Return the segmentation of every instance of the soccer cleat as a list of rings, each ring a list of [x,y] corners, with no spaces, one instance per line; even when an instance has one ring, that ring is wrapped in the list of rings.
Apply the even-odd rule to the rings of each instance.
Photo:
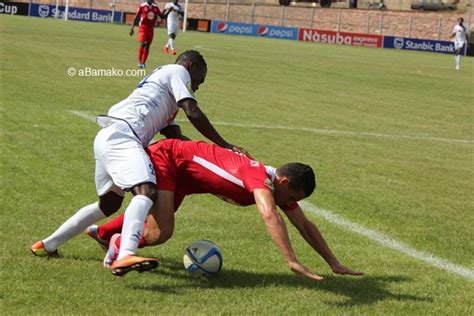
[[[47,257],[58,257],[59,255],[58,250],[55,250],[51,252],[46,250],[42,241],[37,241],[32,245],[30,249],[32,253],[36,256]]]
[[[169,54],[169,50],[167,46],[165,46],[164,45],[163,50],[165,54]]]
[[[456,70],[459,70],[460,69],[459,65],[456,65]]]
[[[98,232],[98,225],[92,225],[88,227],[87,227],[85,231],[86,234],[97,242],[101,247],[105,251],[107,251],[109,244],[109,240],[105,240],[99,237]]]
[[[138,64],[138,68],[141,69],[145,68],[145,65],[143,64]]]
[[[174,49],[172,49],[172,55],[176,55],[176,50]]]
[[[129,255],[119,260],[115,260],[110,267],[112,274],[116,276],[122,276],[131,271],[143,272],[148,271],[152,271],[158,267],[159,263],[157,259],[140,257],[133,255]]]
[[[108,249],[103,261],[103,266],[106,268],[110,268],[117,257],[119,253],[119,249],[116,245],[116,240],[122,235],[118,234],[114,234],[110,240]]]

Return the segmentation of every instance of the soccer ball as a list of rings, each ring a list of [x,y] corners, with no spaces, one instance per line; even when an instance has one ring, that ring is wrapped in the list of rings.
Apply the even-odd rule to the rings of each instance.
[[[196,273],[203,274],[206,276],[211,276],[217,274],[221,270],[223,262],[222,254],[216,244],[211,241],[207,240],[196,240],[191,245],[186,248],[185,253],[183,259],[184,266],[186,270],[191,273]]]

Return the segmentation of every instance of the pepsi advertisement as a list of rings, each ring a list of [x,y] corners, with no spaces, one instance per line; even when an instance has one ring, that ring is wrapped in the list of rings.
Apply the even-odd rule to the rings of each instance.
[[[455,53],[454,43],[449,41],[443,41],[431,40],[408,38],[388,36],[384,36],[383,48],[387,48],[409,50],[426,51],[438,53],[453,54]],[[466,44],[462,50],[462,54],[465,55],[466,49]]]
[[[218,33],[234,35],[238,35],[251,36],[272,38],[293,40],[297,40],[298,36],[298,28],[283,27],[279,26],[267,25],[262,25],[242,23],[232,22],[225,21],[213,20],[211,26],[211,33]]]
[[[67,18],[71,20],[75,20],[93,22],[111,22],[112,16],[112,11],[105,10],[85,9],[81,8],[69,7],[68,10]],[[64,19],[65,15],[65,6],[58,6],[57,10],[55,5],[31,4],[30,11],[30,16],[40,17],[44,18],[51,17],[55,17],[57,13],[59,19]],[[117,22],[122,23],[122,12],[114,12],[113,22]]]

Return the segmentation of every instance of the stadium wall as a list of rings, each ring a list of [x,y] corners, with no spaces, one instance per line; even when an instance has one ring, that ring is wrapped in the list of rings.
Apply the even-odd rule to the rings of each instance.
[[[225,20],[195,18],[189,13],[189,23],[190,29],[218,33],[225,33],[233,35],[246,35],[315,42],[341,44],[425,51],[454,54],[454,47],[452,42],[441,39],[441,19],[438,18],[437,36],[427,36],[420,38],[412,36],[413,18],[409,18],[409,29],[398,36],[396,31],[385,33],[384,21],[388,20],[393,22],[404,15],[386,14],[379,12],[373,13],[378,19],[378,28],[371,33],[370,12],[368,16],[365,31],[358,28],[345,28],[346,24],[341,23],[342,15],[352,11],[342,12],[342,10],[326,9],[317,10],[325,13],[327,18],[329,13],[337,11],[337,24],[335,29],[324,27],[324,23],[315,23],[313,10],[311,27],[302,22],[298,25],[290,26],[283,25],[285,21],[291,21],[290,17],[285,19],[285,7],[280,6],[280,26],[274,20],[276,15],[263,16],[255,14],[255,6],[253,6],[252,23],[243,23],[239,21],[233,21],[229,19],[229,9],[226,10]],[[70,6],[68,16],[72,20],[95,22],[105,22],[126,23],[132,21],[133,13],[114,10],[102,10],[94,8],[83,8]],[[30,3],[28,9],[28,15],[44,18],[53,17],[63,18],[65,14],[65,7],[47,4]],[[25,14],[26,10],[24,4],[19,2],[8,2],[0,1],[0,13],[9,14]],[[457,21],[453,21],[447,31],[448,37],[451,33],[451,28]],[[464,55],[467,51],[472,52],[471,44],[468,50],[464,49]],[[244,14],[237,14],[238,18]],[[344,21],[350,20],[346,16]],[[454,15],[450,17],[451,19],[455,19]],[[259,17],[265,17],[259,21]]]
[[[313,28],[339,32],[348,32],[379,35],[385,35],[438,40],[448,40],[453,28],[460,13],[434,12],[396,11],[389,10],[385,11],[362,9],[334,8],[323,8],[304,5],[284,7],[275,4],[263,3],[253,3],[249,1],[231,0],[228,5],[225,0],[190,0],[188,8],[188,18],[215,20],[225,20],[234,22],[284,26],[288,27]],[[68,4],[72,7],[102,10],[113,10],[128,13],[135,12],[140,0],[70,0]],[[35,0],[34,3],[55,5],[55,0]],[[471,25],[471,10],[464,15],[466,26]],[[162,9],[167,1],[157,1],[158,6]],[[65,0],[59,0],[60,6],[65,4]],[[28,2],[28,0],[20,0],[17,2]]]

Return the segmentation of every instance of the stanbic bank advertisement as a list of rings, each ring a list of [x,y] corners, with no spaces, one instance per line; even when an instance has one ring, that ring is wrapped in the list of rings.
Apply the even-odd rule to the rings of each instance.
[[[392,48],[396,49],[409,50],[426,51],[439,53],[452,54],[455,52],[454,43],[449,41],[442,41],[421,39],[398,37],[388,36],[384,36],[384,48]],[[466,44],[462,50],[461,54],[465,55],[466,51]]]

